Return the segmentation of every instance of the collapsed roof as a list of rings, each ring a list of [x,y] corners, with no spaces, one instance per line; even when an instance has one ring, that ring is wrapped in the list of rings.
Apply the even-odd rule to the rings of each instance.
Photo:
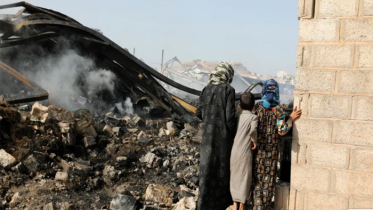
[[[95,68],[107,70],[114,74],[117,79],[114,88],[112,96],[107,96],[111,94],[101,93],[101,98],[114,104],[126,97],[130,97],[133,101],[138,101],[145,97],[151,100],[151,103],[161,107],[167,111],[173,116],[183,117],[186,121],[190,121],[194,116],[193,111],[193,107],[167,92],[158,81],[161,81],[182,91],[198,96],[201,92],[178,83],[168,78],[147,65],[132,55],[125,49],[121,47],[96,30],[87,27],[70,17],[55,11],[32,5],[26,2],[21,2],[12,4],[0,6],[0,9],[4,9],[18,7],[23,7],[16,15],[4,15],[0,16],[0,71],[4,70],[9,74],[26,85],[31,91],[21,96],[14,94],[6,100],[13,103],[28,102],[44,99],[48,97],[48,93],[41,87],[23,75],[31,75],[34,79],[37,79],[36,73],[40,67],[39,63],[44,61],[45,57],[52,55],[56,57],[60,57],[63,50],[70,52],[71,50],[80,56],[87,57],[93,61]],[[0,90],[5,90],[6,83],[2,80]],[[51,61],[52,64],[45,68],[50,68],[54,61]],[[237,93],[236,100],[241,96]],[[85,83],[79,80],[75,83]],[[67,81],[75,78],[68,77]],[[50,98],[53,93],[49,94]]]
[[[56,47],[61,41],[61,37],[65,38],[72,42],[73,48],[79,51],[79,54],[90,57],[99,68],[110,70],[119,78],[120,84],[115,86],[118,94],[129,94],[133,97],[139,99],[143,96],[148,97],[168,111],[179,116],[191,114],[171,98],[170,94],[160,85],[156,79],[158,79],[168,84],[193,94],[198,95],[199,91],[181,85],[169,79],[142,62],[127,51],[100,33],[90,28],[84,26],[75,20],[63,14],[47,9],[35,6],[25,2],[21,2],[8,5],[0,6],[0,9],[19,7],[24,8],[14,15],[5,15],[0,21],[0,48],[9,48],[6,55],[0,55],[1,66],[7,66],[14,68],[27,61],[16,59],[20,57],[8,55],[18,53],[24,49],[24,47],[36,44],[46,50],[50,50]]]

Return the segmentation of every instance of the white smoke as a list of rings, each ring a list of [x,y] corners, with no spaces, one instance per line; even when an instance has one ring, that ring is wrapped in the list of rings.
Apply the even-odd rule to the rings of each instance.
[[[96,71],[91,71],[87,74],[86,78],[87,86],[87,92],[89,97],[93,97],[99,92],[103,90],[108,90],[112,93],[114,90],[114,84],[115,76],[112,72],[105,70],[101,69]]]
[[[70,110],[74,110],[78,108],[85,108],[89,109],[90,104],[86,104],[87,107],[78,107],[78,101],[83,101],[82,96],[87,98],[100,106],[106,106],[106,102],[94,97],[99,92],[103,90],[108,90],[113,96],[115,75],[109,71],[97,68],[92,59],[79,55],[76,51],[69,49],[61,51],[59,55],[47,55],[44,57],[37,60],[35,71],[28,71],[24,72],[24,75],[49,92],[49,99],[50,103],[55,104]],[[72,102],[76,99],[77,103]]]
[[[125,101],[126,102],[119,102],[115,104],[115,105],[117,109],[121,115],[132,115],[134,114],[134,110],[133,105],[130,98],[128,96]]]
[[[133,115],[134,113],[133,103],[132,102],[130,98],[128,97],[127,96],[125,103],[124,102],[125,108],[125,110],[126,114]]]

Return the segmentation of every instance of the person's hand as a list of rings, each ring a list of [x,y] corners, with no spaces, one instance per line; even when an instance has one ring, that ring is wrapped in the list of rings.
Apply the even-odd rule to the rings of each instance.
[[[253,150],[255,150],[257,146],[257,143],[253,142],[252,149]]]
[[[292,122],[299,118],[302,114],[302,109],[297,110],[297,106],[295,106],[292,113],[291,114],[289,118],[290,121]]]

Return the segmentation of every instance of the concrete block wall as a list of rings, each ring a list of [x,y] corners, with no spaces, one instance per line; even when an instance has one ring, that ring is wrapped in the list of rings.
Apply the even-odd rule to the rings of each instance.
[[[373,0],[299,0],[299,38],[297,54],[297,67],[295,83],[294,104],[303,109],[303,117],[294,124],[294,132],[292,148],[292,160],[291,181],[289,205],[289,210],[346,210],[350,208],[373,208],[373,61]]]

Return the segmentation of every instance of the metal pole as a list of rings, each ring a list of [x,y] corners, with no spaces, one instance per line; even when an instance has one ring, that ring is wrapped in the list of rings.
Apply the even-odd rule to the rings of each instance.
[[[163,68],[163,66],[164,52],[164,51],[162,48],[162,54],[161,67],[161,72]]]
[[[135,47],[133,50],[133,54],[135,57]]]

